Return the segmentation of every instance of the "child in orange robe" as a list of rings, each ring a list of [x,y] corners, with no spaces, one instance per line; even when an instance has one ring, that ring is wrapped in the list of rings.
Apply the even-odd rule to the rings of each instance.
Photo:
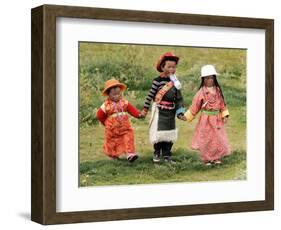
[[[129,114],[136,118],[142,118],[142,116],[138,110],[135,107],[122,97],[122,91],[126,90],[126,85],[125,85],[114,79],[106,81],[104,89],[102,93],[104,96],[108,96],[106,100],[97,111],[96,115],[98,119],[105,127],[105,140],[103,149],[106,155],[112,159],[118,159],[121,154],[126,154],[128,162],[132,162],[139,158],[135,150],[134,137],[134,132],[129,120]]]

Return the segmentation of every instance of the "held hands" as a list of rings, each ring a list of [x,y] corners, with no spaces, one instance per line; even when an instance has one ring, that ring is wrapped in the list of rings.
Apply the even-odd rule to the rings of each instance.
[[[138,117],[140,119],[144,119],[145,117],[141,112]]]
[[[180,120],[187,121],[187,119],[183,114],[179,114],[178,117]]]
[[[139,115],[139,118],[144,119],[146,117],[147,113],[148,112],[144,109],[142,109]]]

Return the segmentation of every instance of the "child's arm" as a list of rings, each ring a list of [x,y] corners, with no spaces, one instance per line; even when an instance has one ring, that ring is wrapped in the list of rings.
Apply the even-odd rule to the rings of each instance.
[[[186,121],[185,115],[184,117],[185,110],[183,102],[183,98],[180,90],[177,90],[175,107],[176,109],[176,114],[177,118],[182,119],[180,120],[184,120]]]
[[[222,97],[221,95],[221,106],[220,110],[222,119],[224,123],[228,123],[227,122],[229,115],[230,115],[228,110]]]
[[[220,111],[221,111],[222,118],[226,117],[230,117],[228,116],[230,115],[228,110],[226,106],[222,100],[221,107]]]
[[[141,112],[142,116],[145,117],[148,111],[152,100],[154,100],[155,97],[158,90],[159,86],[160,83],[158,81],[154,80],[153,80],[151,88],[149,91],[149,92],[145,100],[144,106]]]
[[[128,103],[127,110],[130,115],[136,118],[141,118],[142,116],[141,117],[141,113],[136,107],[135,108],[132,104]]]
[[[201,109],[203,100],[201,90],[199,90],[194,97],[192,101],[192,104],[188,110],[184,115],[186,118],[188,122],[190,122],[194,119],[196,115]]]
[[[107,116],[104,109],[104,104],[97,110],[96,115],[97,119],[104,125],[105,125],[104,123],[107,118]]]
[[[222,118],[228,118],[229,116],[230,115],[226,105],[220,92],[219,90],[220,96],[220,101],[221,99],[220,106],[220,110]]]
[[[221,115],[223,119],[228,118],[230,114],[229,113],[228,109],[224,106],[222,110],[221,108]]]

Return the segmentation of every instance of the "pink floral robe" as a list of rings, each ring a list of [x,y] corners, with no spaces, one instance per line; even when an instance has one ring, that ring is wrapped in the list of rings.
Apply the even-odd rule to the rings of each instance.
[[[230,148],[228,144],[227,136],[222,118],[229,115],[229,113],[223,101],[219,88],[215,88],[215,94],[211,93],[206,87],[202,87],[196,94],[193,99],[192,104],[189,109],[185,114],[186,117],[189,122],[193,120],[196,114],[200,111],[202,111],[198,120],[192,140],[192,149],[199,150],[200,152],[200,157],[202,161],[206,162],[218,160],[222,157],[230,154]]]

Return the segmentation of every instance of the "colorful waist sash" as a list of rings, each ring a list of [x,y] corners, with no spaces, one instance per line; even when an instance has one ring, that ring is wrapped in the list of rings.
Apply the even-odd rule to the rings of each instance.
[[[157,103],[157,107],[161,108],[162,109],[166,109],[171,110],[175,109],[175,103],[174,102],[162,101],[158,104]]]
[[[208,110],[200,110],[207,115],[216,115],[220,113],[220,111],[218,110],[212,110],[214,111]]]

